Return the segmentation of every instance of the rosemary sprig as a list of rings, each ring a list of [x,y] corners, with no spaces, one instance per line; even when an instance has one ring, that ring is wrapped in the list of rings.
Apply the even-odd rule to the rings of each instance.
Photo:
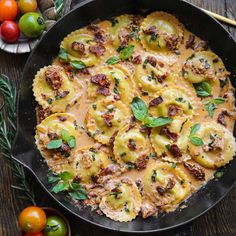
[[[8,163],[18,183],[17,185],[12,185],[13,188],[18,190],[21,194],[19,198],[25,199],[35,205],[36,204],[35,199],[35,195],[33,189],[31,175],[26,177],[26,173],[23,166],[14,161],[11,157],[11,151],[12,143],[16,133],[16,86],[12,84],[10,80],[4,75],[0,73],[0,93],[3,98],[3,104],[0,110],[0,148],[1,154],[5,159]]]

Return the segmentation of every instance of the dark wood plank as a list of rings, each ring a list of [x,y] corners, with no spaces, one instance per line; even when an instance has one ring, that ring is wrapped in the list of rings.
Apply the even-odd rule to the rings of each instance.
[[[236,198],[236,188],[234,188],[226,198],[214,208],[204,215],[185,227],[166,233],[160,235],[164,236],[166,235],[185,236],[231,236],[236,235],[236,220],[235,222],[236,210],[235,206]],[[5,161],[0,158],[0,164],[1,168],[0,177],[0,236],[8,236],[19,235],[19,231],[17,225],[17,218],[19,211],[26,205],[17,198],[17,193],[9,186],[15,183],[15,181],[12,177],[11,172]],[[27,57],[27,55],[11,55],[0,51],[0,72],[6,74],[19,85],[20,81],[20,77]],[[188,0],[188,1],[206,9],[210,10],[233,19],[235,19],[236,5],[236,0]],[[81,221],[75,220],[73,216],[68,213],[65,213],[73,227],[73,236],[76,236],[76,232],[78,232],[80,236],[96,236],[100,235],[109,236],[111,235],[116,236],[124,235],[126,234],[113,233],[88,225]],[[63,211],[63,209],[46,196],[45,192],[37,184],[38,196],[41,206],[51,206]],[[227,24],[225,27],[230,30],[234,37],[236,37],[236,28],[230,27]]]

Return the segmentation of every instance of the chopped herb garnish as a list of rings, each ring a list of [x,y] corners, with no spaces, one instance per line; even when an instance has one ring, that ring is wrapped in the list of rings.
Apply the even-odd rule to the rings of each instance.
[[[120,22],[115,18],[111,18],[110,20],[112,24],[112,28],[113,27]]]
[[[53,99],[49,98],[47,100],[48,104],[50,104],[51,105],[53,101]]]
[[[152,182],[156,182],[157,173],[156,169],[155,171],[154,169],[151,177],[151,180]]]
[[[169,152],[171,148],[171,146],[172,145],[168,144],[167,143],[166,148]]]
[[[215,174],[216,179],[217,178],[221,178],[223,176],[223,172],[221,171],[217,171]]]
[[[92,107],[95,111],[97,109],[97,105],[95,104],[93,104]]]
[[[172,168],[176,168],[177,164],[176,166],[176,163],[172,163]]]
[[[124,152],[120,154],[120,157],[122,157],[126,156],[126,153]]]
[[[126,165],[129,170],[135,169],[135,165],[133,163],[129,162],[127,162]]]

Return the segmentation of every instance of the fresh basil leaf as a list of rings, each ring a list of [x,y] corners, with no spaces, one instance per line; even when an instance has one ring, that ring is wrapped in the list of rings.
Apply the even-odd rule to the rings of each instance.
[[[201,138],[197,137],[190,137],[190,141],[193,145],[197,146],[201,146],[204,145],[203,140]]]
[[[111,57],[105,62],[109,65],[118,64],[116,63],[120,62],[120,58],[116,56],[112,56],[114,57]]]
[[[60,179],[61,178],[57,175],[51,175],[53,176],[48,176],[48,183],[54,183],[59,181]]]
[[[47,145],[47,149],[57,149],[61,147],[62,143],[62,139],[58,139],[54,140],[51,140]]]
[[[68,190],[69,186],[69,183],[61,182],[58,183],[53,187],[51,191],[55,193],[58,193],[62,191]]]
[[[59,54],[59,58],[64,61],[68,61],[69,59],[67,51],[63,48],[60,48]]]
[[[67,144],[68,144],[70,148],[75,148],[76,146],[76,140],[74,136],[70,136],[67,140]]]
[[[130,59],[133,53],[134,49],[134,45],[129,45],[120,50],[120,59],[122,60],[126,60]]]
[[[168,117],[161,117],[157,118],[151,117],[147,117],[147,119],[146,117],[144,121],[145,125],[145,126],[150,127],[157,127],[169,124],[170,123],[174,120]]]
[[[88,198],[87,195],[87,193],[83,186],[77,183],[72,183],[70,186],[69,192],[68,192],[71,197],[76,200],[84,200]]]
[[[72,198],[75,200],[86,200],[87,199],[87,195],[85,195],[79,192],[68,192],[68,193],[71,197]]]
[[[206,110],[211,118],[213,118],[214,114],[214,112],[217,108],[215,104],[211,102],[210,102],[206,104],[205,105]]]
[[[134,115],[136,119],[140,121],[144,121],[145,117],[146,118],[148,114],[148,108],[144,101],[140,98],[138,97],[134,97],[134,98],[131,104],[131,108]]]
[[[224,98],[219,98],[221,97],[213,99],[213,102],[217,105],[222,104],[226,101],[225,100]]]
[[[194,124],[191,128],[190,134],[191,136],[196,134],[196,132],[200,129],[201,125],[198,123],[196,124]]]
[[[73,178],[73,176],[70,172],[66,171],[65,171],[61,173],[60,172],[59,177],[62,179],[60,180],[67,181],[74,179]]]
[[[200,83],[195,83],[194,85],[196,92],[199,97],[206,97],[210,96],[212,92],[212,88],[210,84],[207,82],[202,82]]]
[[[67,130],[63,129],[62,128],[61,135],[62,138],[66,143],[68,139],[69,139],[70,135]]]
[[[85,63],[81,61],[71,61],[70,64],[73,68],[79,70],[87,68],[86,67]]]

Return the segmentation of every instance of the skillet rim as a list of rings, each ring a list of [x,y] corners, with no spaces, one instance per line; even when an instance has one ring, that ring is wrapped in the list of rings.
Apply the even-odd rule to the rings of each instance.
[[[205,209],[205,210],[191,218],[178,224],[167,227],[151,230],[146,230],[142,231],[138,230],[134,231],[135,230],[129,230],[110,228],[108,226],[102,225],[84,217],[74,212],[56,198],[42,182],[36,174],[31,168],[21,161],[14,157],[23,154],[16,154],[14,150],[17,142],[20,137],[20,131],[19,121],[20,119],[18,115],[17,116],[17,129],[15,137],[13,142],[12,149],[12,157],[15,161],[19,163],[29,170],[34,176],[39,183],[51,198],[52,198],[64,209],[80,219],[93,225],[107,230],[132,234],[136,234],[155,233],[162,232],[175,229],[191,222],[204,214],[218,204],[233,188],[236,184],[236,178],[231,186],[226,190],[223,195],[211,205]],[[184,0],[176,0],[190,6],[192,8],[194,8],[199,11],[211,20],[216,24],[220,26],[221,30],[223,30],[225,34],[229,36],[236,46],[236,41],[232,35],[226,29],[221,23],[211,16],[205,12],[199,7],[195,5]],[[31,60],[32,57],[46,35],[47,31],[41,38],[29,56],[25,64],[21,78],[24,78],[27,71],[27,65]],[[57,21],[55,25],[60,23],[68,15],[85,5],[97,0],[85,0],[80,3],[76,4],[73,10],[70,11]],[[17,110],[16,114],[18,114],[20,109],[19,106],[21,85],[17,97]],[[54,26],[48,30],[48,32],[52,30]],[[205,186],[204,184],[201,188]]]

